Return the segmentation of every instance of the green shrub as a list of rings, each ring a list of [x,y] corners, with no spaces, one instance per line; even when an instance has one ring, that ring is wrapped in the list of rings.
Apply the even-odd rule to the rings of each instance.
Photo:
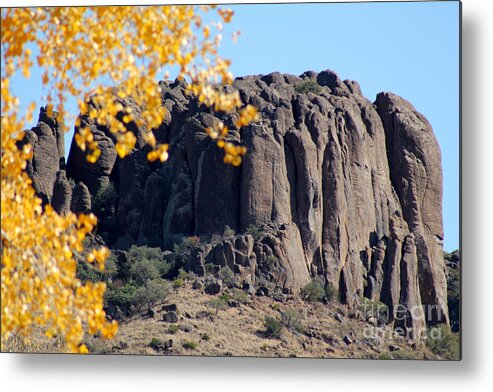
[[[415,360],[419,359],[419,358],[415,352],[408,350],[401,350],[403,349],[392,352],[392,359],[411,360]]]
[[[282,329],[282,324],[277,318],[269,316],[266,316],[264,320],[264,324],[266,328],[266,332],[265,330],[266,335],[270,337],[277,338],[280,336]]]
[[[107,306],[111,305],[116,306],[126,310],[131,314],[140,311],[146,307],[150,307],[165,299],[169,293],[169,282],[159,278],[148,281],[144,285],[139,287],[132,283],[128,283],[119,288],[110,285],[105,293],[105,298]]]
[[[188,253],[193,250],[199,247],[200,247],[200,238],[197,236],[190,236],[192,237],[188,237],[184,238],[180,244],[176,244],[176,242],[173,246],[173,253],[176,255],[181,255],[185,253]]]
[[[221,300],[227,303],[227,302],[231,300],[231,297],[229,293],[225,292],[224,293],[223,292],[219,298]]]
[[[176,289],[180,288],[184,286],[184,280],[180,278],[178,278],[173,281],[173,288]]]
[[[234,287],[234,280],[235,276],[234,273],[229,266],[224,266],[219,270],[218,275],[218,276],[223,282],[227,287]]]
[[[209,306],[216,310],[216,314],[221,310],[228,308],[228,304],[227,299],[226,301],[222,295],[221,297],[212,299],[208,302]]]
[[[380,360],[389,360],[393,359],[393,358],[389,352],[385,352],[381,354],[380,354],[378,358]]]
[[[294,86],[290,84],[277,84],[273,87],[282,94],[288,94],[286,95],[292,94],[295,90],[294,91]]]
[[[92,208],[96,215],[107,212],[104,210],[115,203],[118,197],[114,184],[111,182],[100,187],[100,189],[96,193],[93,199],[92,204]]]
[[[278,264],[278,260],[275,256],[271,255],[269,255],[266,259],[266,261],[267,265],[273,267],[271,266],[276,266]]]
[[[164,254],[160,248],[156,248],[145,246],[137,246],[133,245],[130,249],[128,253],[131,260],[140,260],[145,259],[154,260],[165,261]]]
[[[235,288],[231,290],[231,295],[232,299],[236,301],[241,304],[244,304],[249,302],[250,300],[248,294],[244,291],[240,289]]]
[[[159,278],[146,281],[145,285],[137,288],[133,297],[132,303],[136,309],[140,311],[144,308],[153,306],[159,302],[164,301],[170,292],[170,287],[169,282],[163,279]]]
[[[171,324],[168,328],[168,332],[172,334],[174,334],[178,332],[179,328],[176,324]]]
[[[305,329],[302,323],[303,318],[297,310],[293,308],[289,308],[281,313],[281,323],[287,328],[292,331],[297,331],[295,332],[303,333]]]
[[[333,287],[329,284],[327,284],[325,288],[325,294],[326,298],[330,301],[338,301],[339,299],[339,294],[338,290]]]
[[[135,262],[131,264],[130,271],[130,275],[137,285],[144,285],[147,281],[159,278],[160,277],[160,273],[158,268],[154,262],[150,260],[146,259],[142,259]]]
[[[131,265],[130,270],[130,278],[142,283],[149,279],[153,279],[158,277],[167,278],[173,267],[173,263],[167,261],[164,254],[160,248],[153,248],[145,246],[138,247],[133,245],[129,250],[128,257]],[[156,277],[156,269],[158,273]]]
[[[261,228],[254,225],[249,225],[246,229],[246,234],[248,234],[252,236],[255,240],[258,240],[260,237],[262,233],[262,232]]]
[[[155,350],[158,350],[163,344],[162,340],[159,339],[154,337],[153,339],[152,337],[150,344],[149,342],[149,346]]]
[[[206,333],[204,333],[201,335],[201,339],[205,341],[209,341],[210,340],[210,336]]]
[[[105,299],[107,303],[116,306],[120,307],[122,309],[126,309],[130,310],[132,305],[137,288],[133,283],[128,283],[118,288],[111,286],[109,286],[105,293]]]
[[[195,350],[197,348],[198,344],[196,342],[192,341],[187,341],[183,343],[183,347],[188,350]]]
[[[77,278],[84,282],[107,282],[115,275],[117,271],[116,258],[114,253],[110,253],[104,264],[104,271],[100,271],[90,264],[86,262],[84,255],[79,259],[76,258],[77,262]],[[88,251],[93,248],[87,243],[87,249]]]
[[[412,351],[400,349],[392,352],[385,352],[379,355],[378,359],[383,360],[415,360],[420,359],[416,353]]]
[[[206,263],[204,266],[207,273],[211,273],[213,272],[215,268],[215,264],[211,263]]]
[[[76,274],[77,278],[84,282],[98,282],[104,280],[104,272],[95,269],[85,261],[79,261],[77,264],[77,270]]]
[[[303,315],[297,310],[293,308],[288,308],[281,313],[281,320],[284,326],[293,331],[304,332],[304,327],[302,324],[303,319]]]
[[[387,305],[379,301],[373,301],[368,298],[363,297],[362,302],[360,306],[360,310],[363,314],[365,318],[374,317],[379,320],[386,322],[390,319],[390,313],[389,309]]]
[[[185,280],[189,275],[189,273],[188,273],[183,269],[179,269],[177,277],[179,279]]]
[[[235,235],[235,231],[232,229],[227,225],[226,225],[223,232],[223,239],[230,239],[234,237]]]
[[[301,295],[304,300],[310,302],[314,302],[321,301],[325,298],[325,293],[324,284],[322,278],[317,276],[309,283],[304,286],[301,291]]]
[[[433,327],[428,330],[427,337],[426,341],[427,345],[434,354],[438,355],[443,358],[450,360],[459,360],[460,356],[460,338],[459,333],[455,333],[451,332],[447,325],[443,324],[436,327]]]
[[[320,93],[321,89],[321,87],[315,80],[311,79],[307,79],[295,86],[295,91],[298,93],[305,93],[305,94],[309,92],[316,93]]]

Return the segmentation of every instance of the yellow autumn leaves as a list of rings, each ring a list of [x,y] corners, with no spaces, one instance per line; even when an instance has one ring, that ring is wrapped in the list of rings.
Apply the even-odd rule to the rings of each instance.
[[[132,121],[145,132],[144,138],[152,148],[148,155],[149,160],[167,161],[168,145],[156,143],[153,131],[161,125],[166,114],[161,101],[161,92],[157,80],[163,77],[165,66],[177,69],[180,77],[190,80],[189,93],[196,95],[200,101],[217,111],[230,112],[239,110],[242,104],[237,92],[225,93],[219,86],[233,82],[228,61],[218,57],[218,47],[221,41],[222,23],[230,23],[233,11],[205,5],[200,7],[180,6],[14,8],[1,10],[2,75],[1,84],[1,214],[1,297],[1,339],[3,351],[13,347],[9,344],[15,336],[29,338],[34,328],[41,329],[48,339],[57,339],[66,351],[84,353],[89,351],[83,343],[85,334],[97,334],[110,339],[117,331],[117,324],[107,320],[103,307],[104,283],[82,282],[76,278],[77,260],[85,253],[83,241],[97,223],[93,215],[57,214],[49,205],[43,206],[25,170],[27,161],[32,157],[32,147],[27,143],[20,150],[17,145],[23,140],[26,121],[31,121],[34,104],[30,104],[28,113],[19,113],[19,99],[12,94],[10,81],[19,70],[26,79],[35,63],[41,68],[43,85],[48,86],[47,110],[53,111],[54,106],[62,119],[65,115],[64,104],[69,96],[76,97],[81,116],[86,116],[115,135],[117,153],[122,158],[131,153],[136,143],[135,135],[126,128]],[[75,124],[78,129],[75,140],[90,162],[96,162],[101,154],[93,133],[78,117]],[[225,151],[225,162],[238,166],[246,150],[227,141],[228,128],[223,127],[210,134]],[[102,248],[90,251],[86,256],[87,262],[102,270],[109,251]],[[244,126],[257,117],[255,108],[248,106],[239,111],[238,127]],[[130,98],[141,111],[137,115],[121,103]],[[219,21],[206,24],[204,16],[216,10]],[[102,87],[105,83],[117,86],[113,88]]]

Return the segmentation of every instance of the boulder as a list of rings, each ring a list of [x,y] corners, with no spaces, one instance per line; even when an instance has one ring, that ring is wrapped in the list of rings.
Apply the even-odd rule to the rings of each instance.
[[[215,280],[215,281],[208,283],[205,288],[205,293],[209,295],[215,295],[221,292],[222,288],[222,281],[220,280]]]
[[[169,311],[163,315],[163,321],[170,323],[175,323],[178,321],[178,317],[176,312],[172,311]]]

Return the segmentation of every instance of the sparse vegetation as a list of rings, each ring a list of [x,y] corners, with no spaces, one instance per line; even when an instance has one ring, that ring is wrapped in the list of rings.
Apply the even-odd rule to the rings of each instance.
[[[328,283],[325,288],[325,294],[326,298],[330,301],[338,301],[339,299],[339,294],[338,290],[333,287],[332,286],[332,285]]]
[[[448,271],[447,282],[447,291],[448,305],[450,321],[451,328],[453,332],[458,332],[460,328],[460,271],[456,269],[451,269]]]
[[[408,350],[396,350],[398,351],[389,352],[385,352],[379,355],[377,359],[384,360],[395,360],[393,359],[402,360],[416,360],[421,358],[417,355],[417,354],[412,351]]]
[[[173,281],[173,287],[174,289],[178,289],[184,286],[184,280],[180,278],[178,278]]]
[[[115,203],[118,197],[114,184],[110,181],[109,183],[102,185],[97,192],[94,197],[92,203],[92,207],[94,211],[98,217],[102,214],[107,213],[106,209],[111,206]]]
[[[129,251],[128,256],[130,264],[130,276],[121,277],[138,281],[142,277],[145,281],[145,276],[138,276],[141,272],[135,265],[142,263],[146,263],[149,269],[148,265],[152,264],[158,272],[160,277],[166,278],[173,268],[173,264],[167,261],[161,249],[144,246],[136,247],[138,246],[132,246]],[[132,271],[132,267],[135,269]]]
[[[373,301],[363,296],[362,301],[360,306],[360,310],[363,314],[365,318],[371,317],[375,317],[377,320],[381,320],[385,322],[389,320],[390,316],[389,309],[387,305],[379,301]]]
[[[229,266],[224,266],[219,270],[218,275],[218,276],[223,282],[227,287],[234,287],[234,283],[235,275],[234,273]]]
[[[155,350],[157,350],[163,345],[163,341],[159,339],[154,337],[155,338],[152,338],[149,344],[149,346]]]
[[[101,271],[96,269],[91,265],[89,265],[85,262],[78,262],[77,267],[77,272],[76,277],[82,281],[97,282],[99,281],[108,282],[109,279],[116,274],[117,268],[114,256],[110,255],[105,263],[105,270]]]
[[[128,256],[125,263],[116,263],[115,255],[111,254],[109,258],[112,262],[113,268],[108,269],[106,278],[107,284],[107,289],[105,295],[105,301],[109,314],[114,316],[113,312],[118,308],[126,315],[130,315],[142,310],[147,306],[152,306],[158,302],[164,300],[169,293],[171,286],[168,280],[166,280],[170,273],[173,265],[165,259],[163,252],[159,248],[141,247],[132,246],[128,252]]]
[[[301,314],[297,310],[293,308],[289,308],[281,313],[281,321],[283,325],[291,331],[296,332],[303,333],[305,329],[302,323],[303,318]]]
[[[422,346],[414,349],[408,341],[397,339],[391,332],[382,334],[378,346],[373,339],[366,339],[364,332],[364,325],[361,320],[344,317],[344,325],[333,316],[335,312],[345,311],[339,304],[330,304],[304,302],[296,297],[283,303],[276,302],[270,297],[257,298],[251,305],[236,307],[229,306],[235,295],[232,289],[212,297],[207,296],[187,285],[179,290],[172,290],[165,303],[175,304],[185,318],[188,312],[191,318],[188,322],[180,321],[163,324],[161,316],[151,318],[133,317],[123,324],[119,339],[129,344],[124,348],[114,349],[114,344],[109,345],[102,340],[109,352],[161,354],[166,353],[166,348],[172,340],[170,353],[179,355],[188,354],[224,355],[227,351],[235,355],[272,355],[286,357],[294,353],[299,357],[351,357],[393,359],[400,358],[413,359],[412,352],[416,353],[417,358],[430,357],[432,351]],[[217,300],[227,309],[217,315],[209,303],[210,299]],[[161,339],[165,342],[156,351],[150,348],[149,343],[154,336]],[[185,341],[192,341],[198,344],[196,351],[182,347]],[[349,335],[355,344],[350,345],[350,350],[342,341],[343,335]],[[186,332],[186,326],[194,325],[194,332]],[[322,313],[316,309],[325,309]],[[266,315],[271,317],[266,322]],[[280,310],[275,312],[274,307]]]
[[[228,307],[228,303],[226,299],[222,296],[221,297],[215,298],[209,301],[209,306],[216,310],[216,315],[221,310],[227,309]]]
[[[145,308],[149,308],[161,301],[165,300],[170,291],[170,287],[169,282],[163,279],[160,278],[147,281],[144,286],[138,287],[135,293],[133,300],[133,304],[139,311]]]
[[[168,328],[168,332],[172,334],[176,334],[177,333],[179,329],[178,325],[174,324],[171,324]]]
[[[200,238],[197,236],[190,236],[192,237],[187,237],[183,239],[181,243],[177,244],[176,242],[173,246],[173,253],[176,255],[181,255],[189,252],[199,247],[200,245]]]
[[[188,350],[195,350],[197,347],[198,345],[199,344],[193,341],[186,341],[183,343],[183,347]]]
[[[231,298],[241,304],[245,304],[249,302],[250,300],[248,294],[246,293],[242,290],[235,288],[234,287],[231,291]]]
[[[276,84],[275,87],[279,93],[280,92],[281,94],[285,94],[287,95],[292,94],[295,90],[293,85],[289,84]]]
[[[324,285],[324,280],[320,277],[316,276],[312,281],[304,286],[301,291],[301,297],[305,300],[309,302],[313,302],[322,301],[326,295]]]
[[[236,232],[227,225],[224,228],[223,235],[223,239],[230,239],[234,237]]]
[[[415,352],[408,350],[397,350],[392,353],[392,359],[411,360],[415,360],[420,359],[416,354]]]
[[[270,316],[266,316],[264,322],[264,323],[266,330],[265,332],[268,337],[278,338],[280,336],[282,329],[283,326],[280,320],[279,320],[275,317]]]
[[[138,285],[144,285],[148,281],[160,277],[160,273],[158,268],[154,262],[148,259],[143,259],[137,261],[131,265],[130,270],[130,274],[133,281]]]
[[[169,282],[163,279],[158,278],[153,280],[147,281],[144,285],[139,287],[131,282],[126,284],[121,287],[109,286],[105,294],[105,299],[111,315],[111,309],[117,307],[126,314],[130,315],[140,311],[147,307],[151,307],[158,302],[162,301],[166,298],[170,291]]]
[[[258,240],[260,237],[262,233],[262,232],[261,228],[254,225],[249,225],[246,229],[246,234],[248,234],[252,236],[255,240]]]
[[[428,347],[430,348],[433,353],[443,358],[450,360],[458,360],[460,356],[460,337],[458,333],[454,333],[449,329],[447,325],[443,324],[436,327],[433,327],[428,330],[426,342]]]
[[[271,266],[276,266],[278,264],[278,260],[275,256],[271,255],[269,255],[266,259],[266,261],[267,265],[273,267]]]
[[[316,93],[320,93],[321,89],[321,87],[315,80],[311,79],[307,79],[295,86],[295,91],[298,93],[305,93],[305,94],[309,92]]]
[[[134,284],[128,283],[120,287],[109,286],[105,294],[105,299],[107,304],[112,306],[117,307],[123,310],[129,309],[132,305],[133,301],[137,288]]]

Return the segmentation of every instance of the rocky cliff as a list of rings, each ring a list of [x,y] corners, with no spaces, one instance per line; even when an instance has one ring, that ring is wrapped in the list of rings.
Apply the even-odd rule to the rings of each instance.
[[[131,243],[167,248],[187,237],[198,236],[202,245],[194,249],[186,268],[203,275],[207,264],[228,265],[249,284],[267,282],[287,293],[296,292],[315,276],[319,276],[332,288],[338,291],[341,302],[353,307],[363,296],[386,303],[397,326],[418,330],[427,323],[448,322],[446,283],[442,250],[442,176],[440,150],[430,124],[409,102],[391,93],[379,93],[374,104],[363,96],[357,82],[343,81],[331,70],[318,73],[309,71],[298,77],[279,73],[237,78],[227,89],[238,89],[244,104],[250,103],[259,110],[260,119],[238,132],[234,125],[235,114],[213,114],[185,92],[185,81],[161,82],[162,100],[170,115],[155,133],[157,141],[170,143],[170,160],[163,164],[149,162],[141,130],[134,124],[128,124],[139,140],[133,153],[124,159],[118,158],[114,149],[115,139],[109,132],[88,118],[81,118],[81,123],[91,128],[103,153],[96,164],[90,164],[73,141],[65,172],[62,140],[57,123],[42,110],[38,126],[27,132],[27,138],[34,146],[34,157],[28,168],[38,193],[61,213],[95,211],[100,221],[98,232],[111,248],[124,247]],[[240,168],[223,164],[223,153],[207,135],[204,129],[222,120],[231,130],[229,140],[249,148]],[[426,321],[416,310],[426,304]],[[123,105],[133,105],[128,99]]]

